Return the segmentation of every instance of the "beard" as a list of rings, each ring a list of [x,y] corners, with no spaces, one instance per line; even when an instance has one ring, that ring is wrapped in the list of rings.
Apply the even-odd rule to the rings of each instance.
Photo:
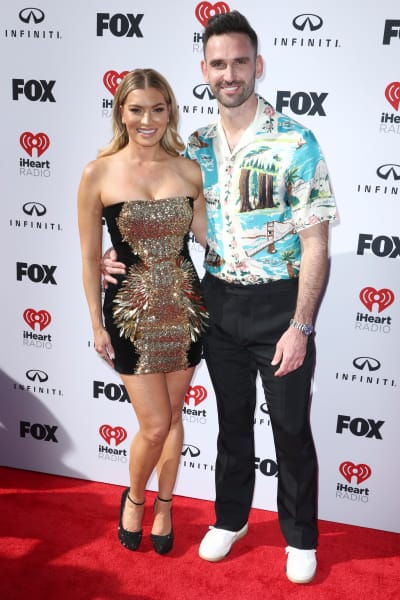
[[[214,85],[210,84],[210,88],[218,103],[227,108],[233,108],[238,107],[245,103],[248,98],[254,93],[255,85],[255,74],[250,82],[245,83],[238,81],[227,82]],[[224,87],[235,86],[240,84],[241,88],[239,92],[233,96],[224,94]]]

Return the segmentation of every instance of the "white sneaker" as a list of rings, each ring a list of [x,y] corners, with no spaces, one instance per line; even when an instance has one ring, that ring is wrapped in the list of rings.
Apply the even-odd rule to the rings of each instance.
[[[243,528],[238,531],[231,531],[211,526],[210,529],[204,537],[199,548],[199,556],[203,559],[212,562],[216,562],[221,560],[229,554],[234,543],[246,535],[248,530],[248,524],[246,523]]]
[[[316,558],[316,552],[313,548],[312,550],[298,549],[287,545],[286,550],[287,555],[286,574],[289,580],[294,583],[303,584],[311,582],[316,574],[317,563]]]

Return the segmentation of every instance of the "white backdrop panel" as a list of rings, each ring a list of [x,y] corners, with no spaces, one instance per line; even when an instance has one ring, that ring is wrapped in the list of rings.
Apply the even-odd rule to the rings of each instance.
[[[3,263],[1,387],[0,450],[3,465],[126,485],[127,457],[137,423],[118,375],[99,360],[93,349],[91,329],[81,283],[79,246],[76,217],[76,192],[82,168],[111,137],[110,112],[113,96],[103,83],[104,74],[151,66],[161,71],[172,83],[180,108],[180,129],[184,139],[196,128],[217,118],[217,109],[200,74],[202,26],[196,16],[220,10],[223,4],[180,0],[171,3],[154,0],[103,2],[96,0],[61,2],[42,0],[32,8],[15,2],[3,7],[0,44],[2,80],[0,107],[4,117],[1,169],[3,196],[0,227]],[[226,6],[244,12],[258,32],[266,70],[256,89],[274,104],[315,131],[326,156],[342,219],[331,230],[331,275],[317,321],[317,359],[311,415],[320,468],[319,509],[323,519],[394,531],[400,531],[395,504],[400,492],[398,460],[398,359],[394,342],[399,339],[399,272],[400,90],[398,62],[400,43],[400,9],[396,0],[337,2],[287,0],[277,9],[260,0],[239,0]],[[197,370],[184,406],[185,441],[176,489],[178,494],[213,500],[217,428],[215,398],[204,363]],[[265,400],[259,383],[258,404],[255,414],[256,480],[254,507],[276,510],[276,460]],[[198,271],[202,273],[201,252],[197,243],[190,246]],[[148,489],[156,489],[153,476]]]

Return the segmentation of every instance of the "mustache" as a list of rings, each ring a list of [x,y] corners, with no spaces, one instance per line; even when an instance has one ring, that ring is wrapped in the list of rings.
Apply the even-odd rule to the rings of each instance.
[[[225,81],[218,84],[217,85],[218,88],[229,87],[234,86],[241,85],[242,82],[237,80],[234,80],[230,81]]]

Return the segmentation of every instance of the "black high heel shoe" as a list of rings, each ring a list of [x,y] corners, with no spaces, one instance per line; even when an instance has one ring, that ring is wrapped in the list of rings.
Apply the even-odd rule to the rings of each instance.
[[[128,549],[133,551],[137,550],[139,546],[142,539],[142,529],[133,532],[125,529],[122,524],[124,511],[127,499],[136,506],[142,506],[146,502],[138,503],[133,501],[129,494],[130,488],[126,488],[122,494],[121,503],[120,514],[120,518],[118,532],[118,537],[121,544]]]
[[[150,534],[150,538],[154,549],[158,554],[165,554],[171,550],[173,546],[174,537],[173,533],[172,520],[172,507],[171,510],[171,530],[169,534],[163,535]],[[154,507],[158,501],[165,502],[172,502],[172,498],[168,499],[164,499],[159,496],[157,496],[154,502]]]

